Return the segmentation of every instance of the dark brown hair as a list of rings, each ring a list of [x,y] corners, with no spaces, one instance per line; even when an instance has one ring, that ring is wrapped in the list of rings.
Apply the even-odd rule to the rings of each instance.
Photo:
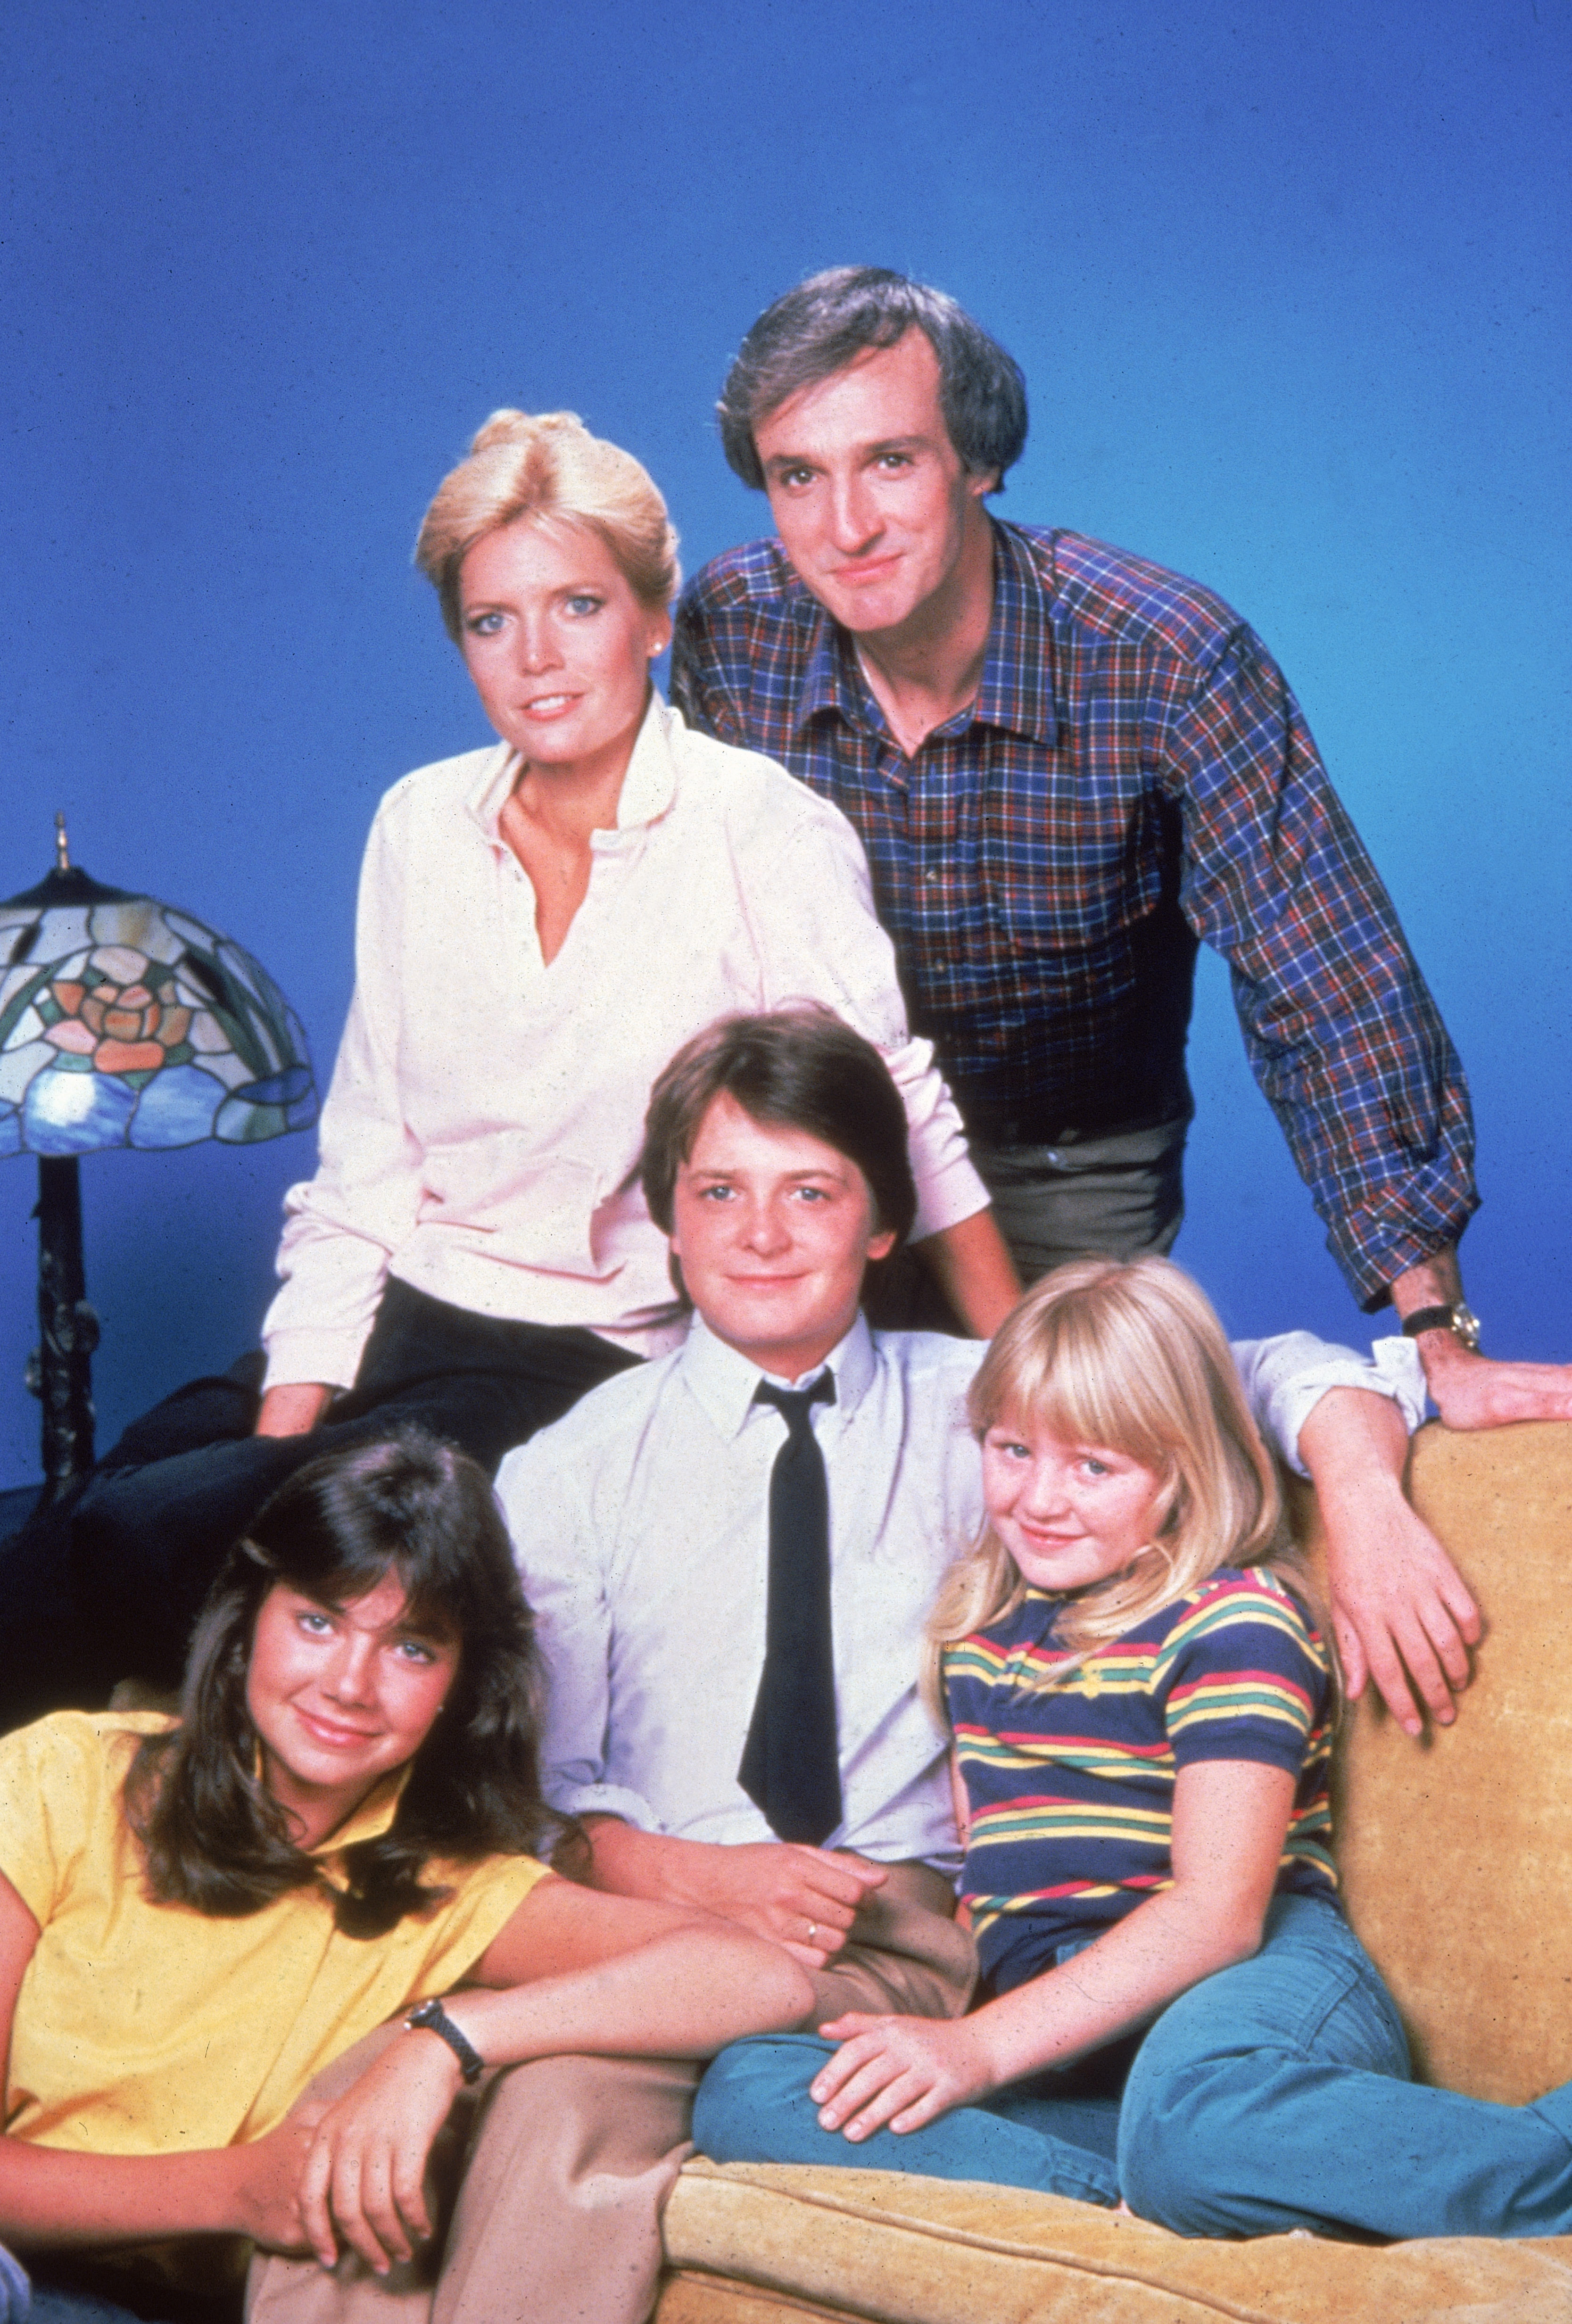
[[[892,347],[911,328],[920,329],[932,346],[940,370],[940,409],[952,446],[972,474],[994,473],[1001,491],[1004,472],[1022,456],[1029,428],[1024,376],[1012,356],[948,295],[886,268],[846,266],[820,272],[776,300],[752,326],[734,360],[717,408],[724,452],[733,471],[752,489],[763,489],[765,481],[754,442],[754,428],[791,396],[845,369],[864,351]]]
[[[458,1667],[441,1714],[415,1754],[390,1831],[342,1852],[349,1886],[335,1896],[336,1925],[354,1937],[375,1937],[450,1893],[421,1883],[428,1858],[471,1860],[493,1854],[559,1855],[582,1844],[577,1826],[550,1811],[541,1798],[537,1747],[541,1689],[532,1618],[522,1595],[505,1527],[485,1473],[466,1455],[412,1429],[386,1441],[329,1452],[296,1471],[270,1499],[220,1570],[194,1634],[177,1729],[143,1738],[125,1780],[125,1810],[143,1847],[149,1890],[157,1902],[181,1902],[215,1917],[241,1917],[321,1877],[318,1864],[290,1840],[285,1814],[262,1782],[258,1738],[246,1706],[247,1674],[258,1610],[279,1583],[328,1606],[352,1602],[396,1573],[413,1624],[459,1646]]]
[[[899,1244],[910,1233],[917,1211],[917,1193],[910,1162],[905,1109],[883,1058],[874,1047],[820,1004],[807,1002],[769,1013],[721,1018],[683,1046],[652,1085],[638,1172],[651,1215],[664,1232],[672,1232],[675,1181],[712,1102],[726,1093],[759,1123],[802,1130],[855,1163],[872,1191],[880,1231],[893,1231]]]

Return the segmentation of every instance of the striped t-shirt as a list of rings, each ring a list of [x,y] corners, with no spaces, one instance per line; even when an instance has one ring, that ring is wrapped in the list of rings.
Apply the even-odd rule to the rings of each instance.
[[[1335,1891],[1327,1792],[1329,1678],[1323,1644],[1298,1603],[1268,1570],[1221,1567],[1187,1595],[1095,1651],[1059,1685],[1044,1683],[1070,1655],[1055,1643],[1060,1598],[1032,1589],[1014,1613],[946,1649],[943,1666],[958,1757],[970,1806],[970,1830],[962,1882],[985,1974],[1001,1993],[1052,1967],[1066,1949],[1087,1942],[1171,1881],[1171,1805],[1178,1770],[1194,1762],[1243,1760],[1282,1767],[1299,1779],[1277,1886],[1279,1891]]]

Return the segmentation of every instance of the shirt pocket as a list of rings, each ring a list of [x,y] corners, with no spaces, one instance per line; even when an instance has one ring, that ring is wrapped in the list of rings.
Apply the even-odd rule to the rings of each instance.
[[[1025,796],[1012,792],[986,803],[980,833],[982,880],[996,945],[1021,959],[1116,954],[1130,941],[1130,931],[1158,907],[1165,893],[1177,896],[1182,864],[1182,835],[1177,812],[1157,794],[1113,782],[1077,788],[1068,797],[1052,786],[1035,787]]]

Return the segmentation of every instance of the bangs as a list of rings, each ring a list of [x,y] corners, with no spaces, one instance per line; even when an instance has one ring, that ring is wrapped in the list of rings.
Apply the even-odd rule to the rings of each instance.
[[[1037,1321],[1034,1330],[996,1368],[985,1361],[973,1389],[972,1419],[978,1431],[1010,1423],[1071,1443],[1104,1447],[1158,1471],[1169,1465],[1176,1451],[1175,1405],[1182,1405],[1162,1342],[1137,1314],[1112,1314],[1106,1306],[1090,1302],[1067,1302]]]
[[[1122,1455],[1163,1478],[1165,1500],[1155,1557],[1143,1557],[1079,1600],[1062,1626],[1063,1642],[1081,1653],[1179,1597],[1224,1563],[1256,1563],[1276,1554],[1281,1502],[1274,1468],[1252,1419],[1220,1322],[1198,1286],[1170,1260],[1151,1256],[1132,1261],[1090,1259],[1067,1263],[1029,1291],[998,1333],[976,1376],[967,1406],[976,1434],[1002,1425]]]
[[[393,1579],[402,1590],[405,1600],[399,1626],[439,1645],[458,1645],[462,1641],[462,1617],[440,1586],[439,1577],[418,1570],[422,1561],[396,1554],[378,1559],[371,1554],[339,1565],[337,1571],[309,1585],[282,1572],[277,1578],[331,1609],[341,1611],[374,1593],[385,1579]]]

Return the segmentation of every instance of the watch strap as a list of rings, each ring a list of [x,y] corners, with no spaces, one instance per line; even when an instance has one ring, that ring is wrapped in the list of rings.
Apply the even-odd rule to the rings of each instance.
[[[1451,1304],[1431,1305],[1417,1309],[1402,1320],[1401,1330],[1404,1336],[1416,1337],[1428,1331],[1440,1329],[1450,1331],[1453,1327],[1455,1312]]]
[[[448,2046],[458,2061],[463,2080],[467,2085],[475,2083],[485,2070],[485,2061],[459,2028],[448,2015],[439,1999],[432,1998],[421,2005],[405,2020],[406,2030],[425,2030],[435,2034]]]
[[[1467,1349],[1477,1350],[1480,1338],[1480,1327],[1477,1319],[1464,1303],[1433,1305],[1412,1311],[1401,1323],[1404,1336],[1416,1338],[1428,1331],[1448,1330]]]

